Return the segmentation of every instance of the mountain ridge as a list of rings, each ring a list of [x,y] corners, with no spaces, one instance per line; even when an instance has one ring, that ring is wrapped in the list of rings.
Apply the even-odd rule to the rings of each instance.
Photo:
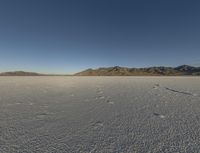
[[[163,66],[140,68],[132,68],[122,67],[118,66],[101,68],[93,69],[88,69],[77,73],[73,75],[78,76],[177,76],[188,75],[199,76],[200,74],[200,67],[195,67],[187,65],[180,65],[182,66],[172,67],[167,67]]]
[[[4,72],[0,73],[0,76],[42,76],[46,74],[44,74],[33,72],[19,71],[11,71],[9,72]]]
[[[16,71],[4,72],[0,73],[0,76],[185,76],[183,75],[190,76],[200,76],[200,67],[196,67],[187,65],[179,65],[181,66],[174,67],[156,66],[152,67],[138,68],[132,68],[116,66],[112,67],[102,67],[95,69],[90,68],[85,70],[71,75],[57,74],[45,74],[33,72],[21,71]]]

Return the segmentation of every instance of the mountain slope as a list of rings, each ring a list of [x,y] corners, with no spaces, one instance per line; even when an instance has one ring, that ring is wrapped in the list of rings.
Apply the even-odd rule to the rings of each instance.
[[[140,68],[132,68],[120,67],[118,66],[105,68],[91,69],[87,69],[87,70],[74,74],[77,76],[148,76],[170,76],[189,75],[200,75],[200,67],[194,67],[186,65],[180,65],[182,66],[174,67],[158,67]]]
[[[0,73],[0,76],[41,76],[44,74],[40,74],[38,73],[32,72],[18,71],[15,71],[11,72],[6,72]]]

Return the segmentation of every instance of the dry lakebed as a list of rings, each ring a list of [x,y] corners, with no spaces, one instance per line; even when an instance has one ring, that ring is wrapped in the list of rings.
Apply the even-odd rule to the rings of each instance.
[[[176,152],[183,153],[196,153],[200,152],[200,77],[100,77],[40,76],[38,77],[0,77],[0,153],[161,153],[172,153]]]

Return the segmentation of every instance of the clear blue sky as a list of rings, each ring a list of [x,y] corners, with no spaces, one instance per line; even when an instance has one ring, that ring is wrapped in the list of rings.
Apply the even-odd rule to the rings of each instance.
[[[167,66],[175,66],[183,64],[200,65],[200,0],[0,0],[0,71],[21,70],[42,72],[49,73],[71,73],[79,71],[86,68],[92,68],[117,65],[130,67]]]

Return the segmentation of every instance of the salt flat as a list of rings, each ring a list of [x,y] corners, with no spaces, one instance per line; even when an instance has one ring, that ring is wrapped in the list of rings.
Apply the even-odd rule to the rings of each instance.
[[[81,152],[86,153],[151,153],[166,152],[192,153],[199,152],[200,148],[200,77],[0,77],[0,153],[7,153],[77,153]]]

